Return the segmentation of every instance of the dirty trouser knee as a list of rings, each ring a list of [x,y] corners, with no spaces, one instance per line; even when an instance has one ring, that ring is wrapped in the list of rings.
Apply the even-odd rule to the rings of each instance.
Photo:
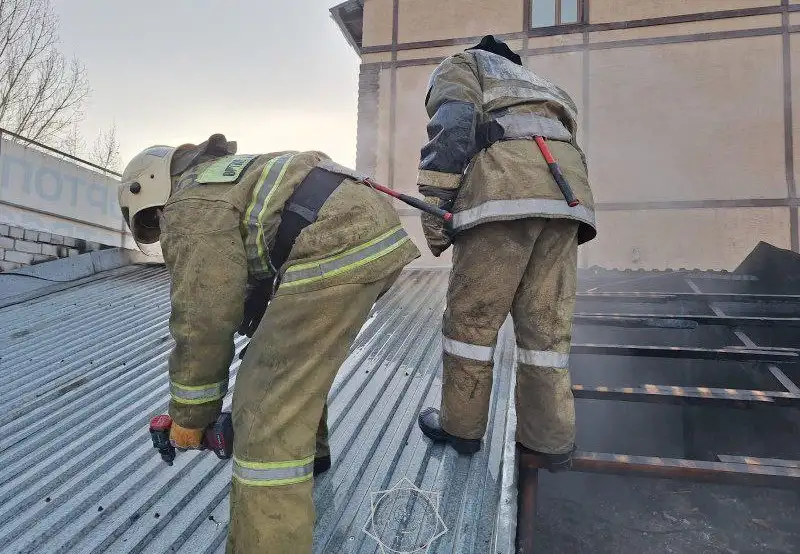
[[[375,283],[338,285],[317,291],[279,295],[274,298],[251,342],[239,372],[233,402],[234,431],[235,435],[228,554],[311,554],[315,513],[312,496],[312,477],[316,438],[328,393],[337,371],[346,358],[350,346],[365,321],[376,299],[397,278],[397,274]]]
[[[572,319],[576,295],[577,265],[577,223],[565,220],[553,220],[546,223],[535,238],[532,255],[514,300],[512,312],[518,344],[517,355],[518,359],[516,397],[517,421],[517,440],[526,447],[543,453],[558,454],[569,452],[573,448],[575,437],[575,411],[568,366],[572,329]]]
[[[478,439],[482,437],[486,429],[493,378],[493,356],[498,332],[510,311],[517,288],[526,270],[532,249],[530,238],[530,227],[544,224],[533,220],[487,223],[460,233],[454,243],[453,262],[447,297],[447,305],[443,319],[443,370],[441,420],[444,431],[461,438]]]

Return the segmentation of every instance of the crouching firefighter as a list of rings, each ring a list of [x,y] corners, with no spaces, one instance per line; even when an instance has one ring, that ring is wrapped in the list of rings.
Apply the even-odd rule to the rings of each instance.
[[[422,148],[417,187],[429,203],[453,212],[452,227],[423,213],[422,224],[431,252],[437,257],[454,242],[452,270],[443,320],[443,389],[440,409],[425,408],[418,419],[422,432],[435,441],[447,442],[463,454],[479,451],[487,423],[495,347],[499,328],[511,312],[517,340],[517,444],[524,450],[537,452],[551,472],[570,468],[575,436],[574,404],[568,367],[576,289],[578,245],[596,237],[593,203],[584,156],[576,142],[577,112],[574,102],[562,89],[525,68],[508,46],[487,35],[479,44],[444,60],[431,75],[426,101],[429,142]]]
[[[233,401],[234,450],[228,554],[310,554],[315,513],[312,498],[313,474],[330,466],[326,419],[326,398],[336,373],[375,301],[390,288],[404,266],[420,254],[404,231],[392,206],[379,193],[349,177],[348,172],[321,152],[286,152],[257,155],[236,155],[236,145],[217,133],[200,145],[153,146],[138,154],[125,168],[118,198],[124,216],[138,244],[152,244],[159,240],[171,280],[171,333],[176,343],[169,357],[171,440],[178,449],[199,448],[204,429],[217,419],[227,390],[236,330],[252,337],[239,370]]]

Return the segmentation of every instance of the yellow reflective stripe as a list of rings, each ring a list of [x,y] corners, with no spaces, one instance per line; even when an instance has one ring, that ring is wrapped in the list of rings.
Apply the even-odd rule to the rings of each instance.
[[[402,228],[402,225],[398,225],[381,235],[369,241],[337,255],[317,261],[304,263],[290,267],[286,272],[287,274],[291,272],[298,271],[305,269],[313,268],[323,263],[336,261],[349,255],[365,249],[383,240]]]
[[[260,212],[258,216],[258,233],[257,237],[258,253],[264,267],[269,267],[268,253],[265,250],[263,231],[263,217],[270,200],[280,184],[290,163],[295,156],[291,154],[282,164],[281,170],[274,183],[270,184],[270,189],[264,201]]]
[[[172,399],[179,403],[195,405],[206,403],[218,400],[222,398],[226,395],[228,387],[228,382],[226,380],[215,383],[200,385],[185,385],[172,381],[170,383],[170,390]]]
[[[259,202],[259,197],[261,189],[263,188],[264,182],[271,168],[278,158],[273,158],[267,162],[264,167],[253,191],[251,202],[246,211],[245,218],[248,222],[251,220],[252,213],[255,207]]]
[[[263,220],[267,211],[268,204],[282,180],[290,162],[297,154],[289,153],[271,159],[265,165],[251,194],[251,200],[245,213],[243,223],[246,228],[245,248],[249,268],[252,274],[258,277],[267,276],[272,274],[264,233]]]
[[[242,460],[234,456],[232,472],[233,478],[244,484],[252,486],[276,486],[293,484],[312,479],[313,473],[314,455],[302,459],[277,462],[251,462]]]
[[[310,480],[313,476],[313,472],[302,477],[282,479],[267,481],[254,480],[246,479],[234,474],[233,478],[240,483],[251,486],[260,486],[264,487],[296,484]]]
[[[253,469],[272,469],[283,468],[300,467],[308,464],[314,461],[314,454],[305,458],[298,460],[292,460],[277,462],[254,462],[246,461],[234,456],[234,462],[244,468]]]
[[[371,240],[337,255],[317,261],[301,264],[288,268],[284,275],[281,286],[288,287],[306,284],[333,277],[362,266],[388,254],[411,240],[400,225]],[[368,251],[386,240],[386,247],[377,249],[373,252]],[[326,266],[332,267],[326,271],[322,269]],[[350,263],[344,263],[350,259],[354,260]]]
[[[260,214],[260,208],[262,193],[267,178],[276,162],[281,158],[279,156],[268,161],[265,165],[257,181],[251,196],[251,201],[246,211],[244,220],[247,227],[246,252],[248,258],[248,262],[253,272],[259,274],[264,273],[269,266],[265,266],[260,255],[261,250],[258,244],[258,236],[264,235],[259,217],[253,218],[253,211],[258,207]]]

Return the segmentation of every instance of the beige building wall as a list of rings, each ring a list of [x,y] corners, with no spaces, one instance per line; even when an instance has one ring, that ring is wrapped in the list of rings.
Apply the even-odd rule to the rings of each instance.
[[[580,249],[580,265],[627,268],[674,268],[733,269],[760,240],[799,251],[797,182],[800,164],[800,0],[586,0],[579,24],[530,29],[530,0],[364,0],[363,13],[362,71],[372,71],[379,86],[359,90],[377,104],[359,117],[359,164],[395,189],[415,195],[419,150],[426,140],[424,99],[429,75],[441,59],[477,42],[483,34],[502,35],[516,51],[521,51],[527,67],[559,84],[569,92],[582,112],[579,139],[589,158],[590,177],[598,207],[599,238]],[[415,265],[428,266],[449,264],[449,253],[437,259],[427,254],[416,211],[397,204],[402,221],[426,255]]]

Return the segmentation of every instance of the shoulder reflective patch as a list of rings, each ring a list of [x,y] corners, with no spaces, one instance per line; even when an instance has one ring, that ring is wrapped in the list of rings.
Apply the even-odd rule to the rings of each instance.
[[[149,155],[160,157],[164,157],[174,149],[172,147],[164,146],[155,146],[145,150],[143,153]]]
[[[501,56],[484,51],[476,50],[474,53],[484,77],[501,81],[518,81],[530,84],[534,88],[548,94],[575,112],[577,108],[571,97],[562,89],[550,81],[540,76],[523,66],[520,66]],[[507,87],[519,86],[515,83],[503,83]],[[484,99],[485,103],[489,101]]]
[[[481,50],[474,50],[473,53],[482,71],[485,76],[494,79],[508,79],[526,81],[532,81],[532,77],[537,77],[532,72],[523,66],[518,65],[505,58],[505,57]]]
[[[197,179],[197,183],[201,184],[214,183],[228,183],[237,181],[242,173],[257,156],[255,155],[231,155],[219,159],[203,171]]]

